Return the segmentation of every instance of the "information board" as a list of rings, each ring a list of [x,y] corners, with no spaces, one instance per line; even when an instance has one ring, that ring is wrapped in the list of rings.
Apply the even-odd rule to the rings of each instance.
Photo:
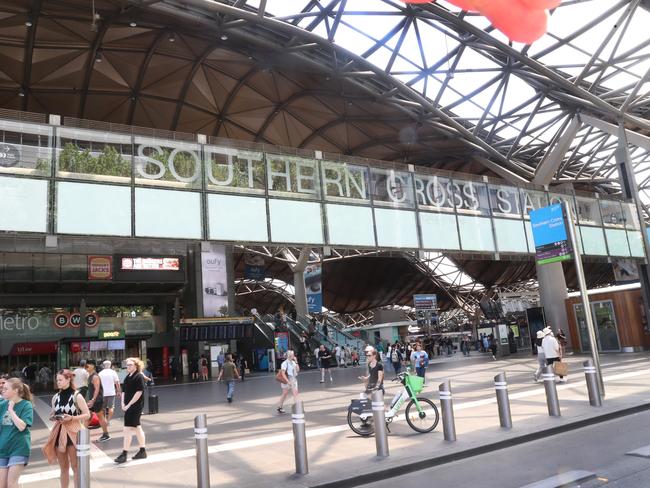
[[[567,232],[566,223],[563,211],[562,204],[556,204],[545,207],[530,212],[530,218],[535,246],[537,264],[545,264],[572,259],[572,251],[571,246]]]

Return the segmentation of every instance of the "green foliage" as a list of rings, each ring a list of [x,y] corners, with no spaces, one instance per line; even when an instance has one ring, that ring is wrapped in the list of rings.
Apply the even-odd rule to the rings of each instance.
[[[129,177],[131,173],[131,166],[130,161],[124,159],[113,146],[109,145],[104,146],[101,153],[95,157],[88,149],[81,150],[78,146],[71,142],[65,144],[58,158],[58,170],[75,173],[114,176]]]
[[[241,159],[234,157],[232,164],[232,181],[226,186],[230,187],[245,188],[251,188],[249,184],[248,161],[245,159]],[[264,189],[265,185],[265,170],[263,161],[252,161],[252,178],[253,176],[252,188],[260,189]],[[219,161],[210,161],[212,174],[215,180],[222,182],[228,181],[229,175],[229,168],[227,163]]]
[[[193,156],[189,153],[180,151],[175,154],[173,163],[176,173],[183,178],[191,178],[195,174],[197,162]],[[144,154],[150,158],[160,162],[165,169],[163,176],[159,179],[170,181],[178,181],[169,169],[168,162],[173,149],[166,148],[162,148],[162,153],[155,150],[145,151]],[[157,174],[161,171],[159,167],[149,162],[141,162],[141,166],[146,174]]]

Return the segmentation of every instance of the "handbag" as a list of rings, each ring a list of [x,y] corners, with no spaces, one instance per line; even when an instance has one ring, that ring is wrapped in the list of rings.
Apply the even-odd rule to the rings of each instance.
[[[566,363],[560,362],[554,362],[553,364],[553,368],[556,375],[561,376],[567,376],[568,374],[568,366]]]
[[[281,368],[277,373],[275,377],[276,381],[277,381],[283,384],[288,384],[288,382],[285,375],[284,376],[283,372]]]

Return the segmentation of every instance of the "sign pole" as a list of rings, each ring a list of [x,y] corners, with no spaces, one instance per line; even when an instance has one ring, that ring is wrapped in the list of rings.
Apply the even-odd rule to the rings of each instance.
[[[573,252],[576,271],[587,328],[589,339],[592,359],[595,367],[601,396],[605,397],[605,392],[600,363],[594,324],[587,292],[587,287],[582,264],[581,256],[577,241],[575,226],[571,209],[567,202],[562,203],[565,217],[565,221]]]

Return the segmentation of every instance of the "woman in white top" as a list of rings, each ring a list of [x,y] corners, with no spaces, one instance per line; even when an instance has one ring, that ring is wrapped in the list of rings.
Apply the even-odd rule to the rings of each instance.
[[[291,392],[295,403],[298,397],[298,388],[297,377],[300,368],[295,358],[294,351],[288,350],[286,354],[286,360],[282,362],[281,366],[280,373],[283,378],[281,382],[281,389],[282,391],[278,406],[276,409],[279,414],[284,414],[283,404],[290,390]]]

